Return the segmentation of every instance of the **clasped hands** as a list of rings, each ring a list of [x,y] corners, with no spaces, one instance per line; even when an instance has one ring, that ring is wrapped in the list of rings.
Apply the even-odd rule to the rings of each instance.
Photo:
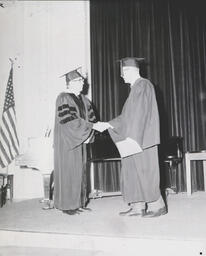
[[[97,121],[99,122],[93,124],[93,129],[98,131],[101,132],[102,132],[108,129],[109,128],[113,128],[113,126],[112,126],[107,122],[101,122]]]

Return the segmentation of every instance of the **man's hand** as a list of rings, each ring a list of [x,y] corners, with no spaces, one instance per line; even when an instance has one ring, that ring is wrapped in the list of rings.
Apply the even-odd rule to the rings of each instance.
[[[107,122],[98,122],[93,125],[93,129],[96,130],[100,132],[102,132],[109,128],[114,128]]]

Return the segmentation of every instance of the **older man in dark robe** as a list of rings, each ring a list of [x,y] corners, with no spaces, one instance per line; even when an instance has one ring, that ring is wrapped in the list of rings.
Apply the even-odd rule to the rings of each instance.
[[[85,142],[88,140],[92,133],[93,122],[95,121],[95,115],[90,101],[81,93],[83,86],[84,79],[78,70],[73,70],[65,75],[68,87],[66,92],[62,92],[57,98],[56,103],[55,128],[54,129],[54,207],[70,215],[77,214],[85,208],[87,201],[86,170],[86,146]]]

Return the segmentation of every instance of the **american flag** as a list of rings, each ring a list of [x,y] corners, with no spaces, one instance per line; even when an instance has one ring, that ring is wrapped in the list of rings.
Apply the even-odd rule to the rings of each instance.
[[[0,166],[3,168],[9,165],[15,157],[19,152],[19,142],[16,129],[16,121],[15,104],[14,100],[13,83],[13,67],[12,65],[10,72],[6,90],[4,106],[2,116],[2,124],[0,128]]]

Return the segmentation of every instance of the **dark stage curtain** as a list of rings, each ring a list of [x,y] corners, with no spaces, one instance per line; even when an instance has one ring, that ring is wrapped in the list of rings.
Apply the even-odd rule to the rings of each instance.
[[[119,114],[129,91],[128,87],[120,80],[119,66],[116,60],[128,56],[145,57],[148,63],[142,75],[150,79],[155,86],[161,121],[161,142],[172,136],[183,136],[184,151],[206,150],[206,134],[205,130],[206,124],[206,17],[202,1],[164,0],[117,0],[90,0],[91,53],[92,98],[102,121],[108,121]],[[96,185],[103,189],[118,190],[120,166],[113,163],[105,165],[97,164],[96,169]],[[192,164],[193,171],[192,186],[194,190],[203,190],[203,181],[202,162]],[[184,160],[178,171],[178,191],[185,191],[185,165]]]

